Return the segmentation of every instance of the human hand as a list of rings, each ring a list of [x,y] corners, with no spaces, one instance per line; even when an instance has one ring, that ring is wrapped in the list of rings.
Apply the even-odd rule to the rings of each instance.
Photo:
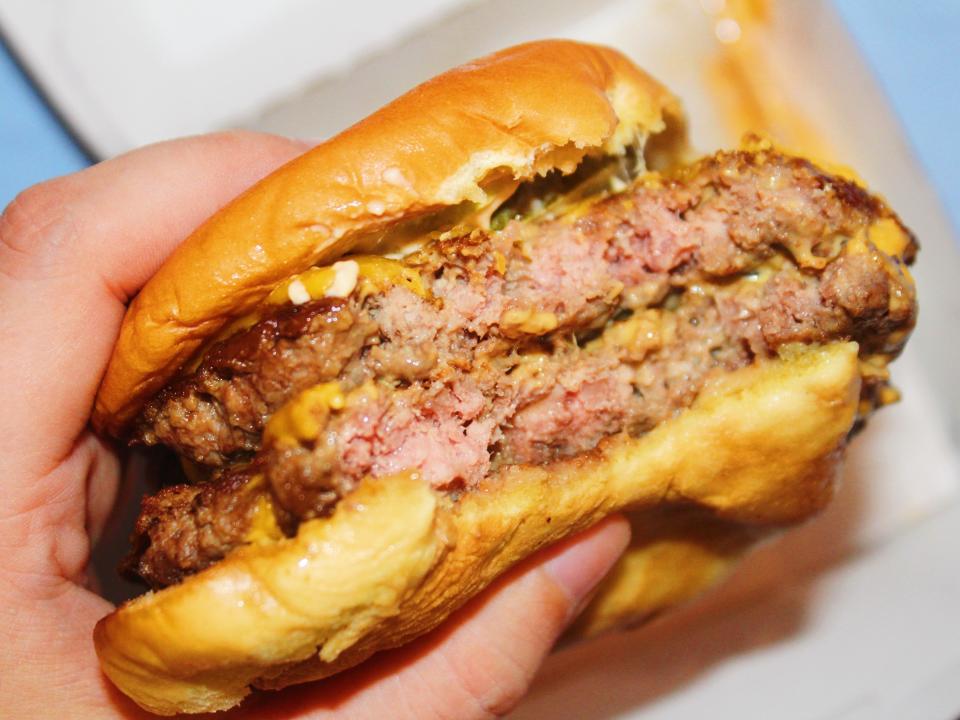
[[[120,461],[112,447],[89,431],[88,417],[126,305],[178,242],[215,210],[271,170],[305,150],[300,142],[250,133],[225,133],[170,142],[148,147],[27,190],[5,210],[0,223],[0,383],[7,408],[0,416],[0,474],[3,484],[0,523],[0,717],[136,718],[142,713],[101,675],[93,647],[92,626],[113,607],[89,589],[89,555],[116,500]],[[236,713],[261,718],[377,717],[492,717],[507,711],[520,699],[547,652],[626,545],[629,529],[623,518],[613,518],[516,568],[437,631],[404,648],[381,655],[361,667],[324,682],[254,697]]]

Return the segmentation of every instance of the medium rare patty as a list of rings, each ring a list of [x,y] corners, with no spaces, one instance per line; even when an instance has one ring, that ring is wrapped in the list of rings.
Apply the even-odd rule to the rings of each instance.
[[[569,335],[602,325],[618,307],[638,308],[660,303],[669,290],[740,277],[783,252],[806,273],[818,274],[841,253],[844,242],[889,211],[857,185],[823,173],[806,161],[774,153],[722,152],[697,164],[671,180],[648,176],[629,190],[553,220],[510,223],[500,232],[438,242],[405,262],[427,286],[430,297],[422,297],[402,287],[383,293],[281,306],[248,329],[211,348],[196,371],[171,384],[147,405],[136,426],[135,439],[148,444],[164,443],[198,463],[219,467],[257,450],[266,419],[290,397],[316,383],[349,376],[354,384],[373,378],[405,382],[442,375],[449,366],[468,367],[479,358],[500,354],[527,340]],[[881,322],[902,323],[913,309],[906,303],[898,316],[889,316],[882,268],[861,268],[870,259],[854,258],[831,270],[836,291],[818,318],[805,317],[769,301],[761,312],[782,314],[778,329],[768,322],[767,330],[803,342],[821,340],[844,324],[846,316],[874,315]],[[778,288],[768,290],[768,301],[796,293],[780,279]],[[875,276],[872,293],[861,292],[863,279]]]
[[[221,468],[201,486],[168,488],[146,502],[137,527],[137,549],[128,566],[156,588],[207,566],[240,544],[292,532],[299,521],[327,513],[361,478],[415,469],[434,486],[455,492],[472,486],[497,467],[517,463],[543,463],[587,451],[615,432],[643,433],[692,403],[711,373],[736,369],[791,344],[857,339],[864,358],[898,353],[914,320],[915,301],[898,263],[876,247],[887,241],[867,229],[899,222],[879,201],[854,184],[822,172],[805,161],[772,152],[719,153],[669,178],[646,176],[621,193],[588,204],[509,222],[499,231],[438,240],[402,262],[407,272],[414,271],[425,293],[404,285],[270,308],[248,328],[210,349],[195,371],[166,388],[145,408],[136,431],[143,443],[165,442],[198,462]],[[883,400],[885,375],[865,376],[866,405]]]

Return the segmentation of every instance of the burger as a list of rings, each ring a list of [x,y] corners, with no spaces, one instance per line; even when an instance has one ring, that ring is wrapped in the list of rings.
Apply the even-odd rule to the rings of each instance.
[[[220,710],[236,705],[254,688],[272,689],[329,676],[432,630],[518,560],[615,512],[629,512],[634,541],[570,633],[579,638],[641,621],[706,589],[759,539],[812,516],[829,502],[845,446],[875,408],[897,399],[886,366],[902,350],[916,319],[915,291],[908,269],[918,244],[894,213],[858,182],[749,136],[740,148],[694,159],[688,148],[681,105],[671,93],[613,49],[549,40],[510,48],[437,76],[273,173],[215,214],[180,245],[131,303],[95,404],[97,430],[134,444],[165,445],[179,455],[191,481],[168,485],[143,501],[125,568],[151,588],[98,622],[93,638],[105,674],[140,706],[159,714]]]

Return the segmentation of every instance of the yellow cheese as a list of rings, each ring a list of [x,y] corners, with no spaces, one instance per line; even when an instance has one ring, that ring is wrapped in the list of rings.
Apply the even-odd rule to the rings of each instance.
[[[889,255],[900,258],[910,243],[910,238],[900,225],[891,218],[883,218],[873,223],[868,229],[867,233],[869,241],[880,250]]]
[[[665,325],[664,312],[656,308],[636,313],[629,318],[611,324],[602,334],[587,345],[586,349],[591,350],[606,347],[622,351],[631,361],[639,361],[651,352],[659,349],[663,346],[662,329]]]
[[[551,356],[547,352],[539,351],[517,356],[515,358],[517,363],[513,370],[509,376],[510,380],[515,383],[534,383],[542,373],[547,362]]]
[[[893,219],[885,218],[871,225],[866,231],[862,231],[847,243],[844,252],[848,254],[871,254],[880,259],[886,272],[893,281],[889,305],[891,313],[900,313],[915,302],[915,296],[911,289],[915,283],[901,255],[909,245],[911,239]],[[898,343],[897,335],[901,331],[895,331],[887,340],[891,343]]]
[[[315,439],[322,429],[326,415],[331,411],[343,409],[347,401],[338,382],[329,382],[316,385],[302,392],[273,414],[263,431],[265,440],[293,444],[302,441]]]
[[[347,407],[370,402],[378,398],[377,386],[371,380],[345,393],[338,382],[334,381],[315,385],[301,392],[290,400],[271,416],[264,430],[264,443],[275,442],[291,445],[316,439],[324,428],[331,413],[340,411]]]
[[[284,535],[277,522],[271,499],[268,494],[263,494],[258,497],[250,527],[245,538],[248,543],[257,544],[264,544],[281,539]],[[262,482],[261,476],[257,476],[251,483]]]
[[[558,325],[558,318],[554,313],[550,312],[537,311],[529,309],[510,309],[504,312],[500,319],[501,328],[506,331],[513,330],[518,330],[522,332],[537,335],[542,335],[555,329]]]
[[[507,268],[507,264],[506,257],[500,251],[494,251],[493,255],[495,264],[494,265],[496,271],[500,276],[504,276]]]
[[[863,378],[876,378],[885,381],[890,380],[890,373],[887,365],[891,358],[885,354],[873,354],[862,357],[859,361],[859,369],[860,373]]]
[[[882,406],[893,404],[899,402],[901,398],[900,392],[896,388],[886,385],[880,388],[878,397],[879,403]]]

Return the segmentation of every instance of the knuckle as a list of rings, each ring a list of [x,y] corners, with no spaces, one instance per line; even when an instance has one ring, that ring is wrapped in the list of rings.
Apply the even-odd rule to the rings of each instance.
[[[518,672],[504,676],[483,695],[474,696],[475,704],[479,712],[479,716],[485,718],[497,718],[506,717],[520,702],[526,694],[532,679],[527,673]]]
[[[556,584],[546,576],[538,572],[529,575],[524,583],[522,601],[498,619],[498,632],[489,637],[472,637],[470,642],[448,655],[449,681],[470,710],[463,715],[484,720],[507,716],[525,696],[538,666],[566,624],[570,614],[569,600]]]
[[[3,212],[0,227],[3,235],[19,236],[32,234],[38,227],[50,224],[62,215],[64,192],[62,179],[53,179],[28,187],[19,193]]]
[[[491,720],[505,716],[516,707],[525,695],[532,679],[532,672],[505,653],[487,649],[485,658],[475,658],[472,667],[465,666],[460,668],[449,681],[457,688],[454,692],[462,698],[461,702],[455,704],[459,709],[458,715],[476,720]],[[448,685],[448,694],[452,688]],[[445,716],[443,711],[438,715]]]
[[[531,582],[535,588],[530,606],[535,608],[536,619],[521,617],[513,625],[511,636],[515,642],[507,644],[491,644],[486,650],[491,670],[489,677],[492,681],[484,688],[473,685],[468,677],[463,677],[464,686],[472,689],[475,704],[482,712],[483,717],[498,718],[507,716],[527,694],[537,668],[545,655],[567,623],[570,613],[569,599],[552,580],[548,581],[542,574]],[[517,648],[526,648],[529,653],[518,652]]]
[[[4,274],[15,279],[33,279],[39,276],[47,276],[63,268],[64,257],[76,234],[72,218],[66,179],[54,179],[30,187],[19,193],[0,215],[0,268]]]

